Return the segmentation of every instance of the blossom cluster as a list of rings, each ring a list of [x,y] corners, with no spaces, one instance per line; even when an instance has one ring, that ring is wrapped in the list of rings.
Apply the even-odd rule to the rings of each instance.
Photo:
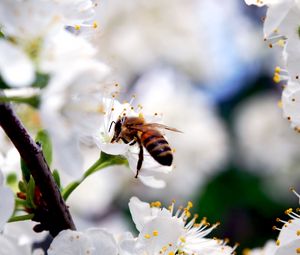
[[[289,208],[284,213],[291,218],[287,220],[283,220],[279,218],[275,219],[277,223],[283,224],[282,227],[273,226],[273,230],[278,230],[280,232],[276,241],[271,240],[267,242],[263,248],[258,248],[250,250],[246,249],[243,254],[248,255],[296,255],[300,253],[300,222],[299,207],[295,210]],[[300,205],[300,195],[296,192],[294,188],[291,188],[291,191],[296,195],[299,200]]]
[[[299,54],[300,36],[299,30],[300,26],[300,6],[299,1],[293,0],[264,0],[260,1],[252,0],[244,0],[249,5],[266,6],[268,7],[265,19],[264,20],[264,39],[268,42],[270,47],[277,46],[282,47],[282,56],[284,63],[284,68],[277,67],[275,68],[274,77],[275,82],[286,81],[282,95],[282,104],[284,116],[290,121],[292,126],[296,131],[300,130],[299,94],[300,72],[299,68],[300,58]]]
[[[209,233],[219,225],[219,222],[210,226],[205,217],[197,223],[197,215],[188,220],[191,216],[190,210],[193,205],[190,201],[185,208],[181,207],[176,211],[174,202],[167,208],[162,207],[159,201],[148,203],[140,201],[137,197],[132,197],[129,203],[129,207],[132,218],[139,233],[137,237],[128,232],[115,237],[105,229],[89,229],[83,232],[67,230],[61,232],[53,241],[48,251],[49,255],[72,254],[98,254],[115,255],[119,254],[126,255],[156,255],[163,254],[167,255],[184,254],[202,254],[225,255],[233,254],[236,247],[231,247],[227,245],[227,241],[206,237]]]

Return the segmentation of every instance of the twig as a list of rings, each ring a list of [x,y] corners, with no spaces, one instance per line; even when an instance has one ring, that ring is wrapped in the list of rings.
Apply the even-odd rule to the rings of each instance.
[[[62,197],[44,157],[41,147],[32,139],[19,119],[16,115],[11,107],[9,103],[0,103],[0,124],[1,126],[16,148],[29,169],[35,181],[36,186],[40,189],[41,195],[46,207],[34,220],[39,221],[41,224],[38,230],[45,230],[45,226],[49,230],[51,235],[54,237],[62,230],[67,229],[75,230],[75,226],[69,211]]]

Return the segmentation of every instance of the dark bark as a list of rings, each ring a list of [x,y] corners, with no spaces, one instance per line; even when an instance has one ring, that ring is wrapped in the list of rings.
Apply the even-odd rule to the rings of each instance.
[[[38,207],[35,211],[35,217],[32,219],[41,223],[35,227],[39,230],[49,230],[51,235],[54,237],[62,230],[67,229],[75,230],[75,226],[69,211],[65,203],[55,182],[48,165],[45,159],[41,148],[31,137],[19,119],[14,112],[10,104],[2,103],[0,106],[0,124],[3,129],[14,145],[19,152],[22,159],[23,159],[30,171],[40,192],[41,198],[43,202],[42,207]]]

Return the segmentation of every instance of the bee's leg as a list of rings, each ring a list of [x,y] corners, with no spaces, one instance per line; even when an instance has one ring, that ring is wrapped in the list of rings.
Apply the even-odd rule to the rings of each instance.
[[[137,178],[140,170],[141,169],[144,157],[143,152],[143,147],[141,142],[139,138],[137,138],[137,141],[139,145],[140,150],[139,153],[139,157],[137,165],[137,172],[135,178]]]

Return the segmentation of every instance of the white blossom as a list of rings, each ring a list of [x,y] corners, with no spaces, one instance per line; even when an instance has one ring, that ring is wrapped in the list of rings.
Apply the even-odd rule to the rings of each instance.
[[[98,255],[118,255],[118,248],[115,240],[112,234],[102,229],[91,228],[83,232],[68,230],[64,230],[59,233],[54,239],[51,244],[48,250],[48,255],[79,255],[83,254]]]
[[[175,210],[173,202],[169,208],[170,209],[162,208],[160,202],[154,202],[151,204],[140,201],[137,197],[131,197],[129,204],[129,208],[134,222],[139,232],[139,235],[134,245],[126,247],[131,247],[129,254],[139,254],[156,255],[161,254],[158,252],[169,252],[174,255],[176,251],[191,254],[198,253],[205,254],[232,254],[235,249],[225,245],[225,243],[219,240],[214,239],[210,239],[206,237],[218,224],[214,224],[209,228],[205,217],[197,224],[196,222],[197,216],[193,217],[190,221],[186,220],[190,217],[190,211],[192,204],[190,201],[185,208]]]
[[[55,53],[60,50],[60,60],[65,59],[63,66],[56,58],[52,63],[52,67],[57,71],[66,66],[73,61],[82,61],[77,57],[81,54],[85,53],[83,46],[78,52],[78,47],[76,48],[77,52],[72,58],[61,50],[65,48],[67,53],[74,50],[74,46],[78,45],[75,40],[69,40],[73,36],[68,32],[64,32],[70,34],[69,38],[61,32],[69,24],[84,22],[92,16],[94,6],[91,1],[85,0],[78,0],[74,1],[64,0],[59,1],[45,0],[41,2],[36,0],[22,1],[13,0],[11,1],[5,0],[0,2],[0,20],[1,30],[4,34],[4,38],[0,42],[1,54],[0,71],[3,78],[8,85],[18,87],[31,85],[35,78],[35,72],[48,72],[50,59],[56,57]],[[76,38],[79,42],[83,40],[82,38]],[[68,42],[68,48],[65,46]]]
[[[288,254],[291,255],[295,255],[299,254],[300,250],[300,220],[299,209],[296,210],[296,213],[292,208],[285,210],[285,214],[292,218],[287,221],[278,218],[277,221],[283,223],[283,225],[280,230],[280,228],[275,228],[281,231],[280,232],[277,240],[276,243],[278,246],[277,251],[276,249],[275,255],[284,255]],[[300,199],[300,195],[292,188],[292,190],[296,196]]]
[[[102,103],[102,98],[109,90],[105,80],[109,72],[108,67],[100,62],[92,61],[81,62],[75,66],[59,75],[54,76],[42,95],[40,110],[41,118],[44,126],[50,133],[54,147],[54,151],[56,154],[56,158],[63,171],[65,171],[70,175],[79,178],[83,172],[82,166],[83,161],[79,147],[80,140],[88,134],[99,128],[103,120]]]
[[[125,156],[128,160],[130,169],[133,171],[134,175],[136,175],[139,150],[139,146],[136,144],[131,147],[129,142],[129,144],[125,144],[121,141],[118,143],[111,143],[114,133],[114,126],[111,126],[112,123],[117,121],[120,117],[124,117],[123,113],[128,117],[139,116],[139,114],[135,112],[131,105],[128,103],[121,104],[115,99],[104,98],[104,101],[103,101],[105,116],[103,124],[98,132],[93,135],[94,139],[99,148],[106,153],[114,155],[121,155]],[[142,165],[142,167],[139,172],[138,177],[144,184],[156,188],[161,188],[165,186],[165,182],[161,180],[156,179],[155,175],[156,176],[162,173],[168,174],[172,169],[172,167],[163,166],[154,160],[146,150],[144,150],[144,159]],[[145,116],[146,121],[148,116]]]

